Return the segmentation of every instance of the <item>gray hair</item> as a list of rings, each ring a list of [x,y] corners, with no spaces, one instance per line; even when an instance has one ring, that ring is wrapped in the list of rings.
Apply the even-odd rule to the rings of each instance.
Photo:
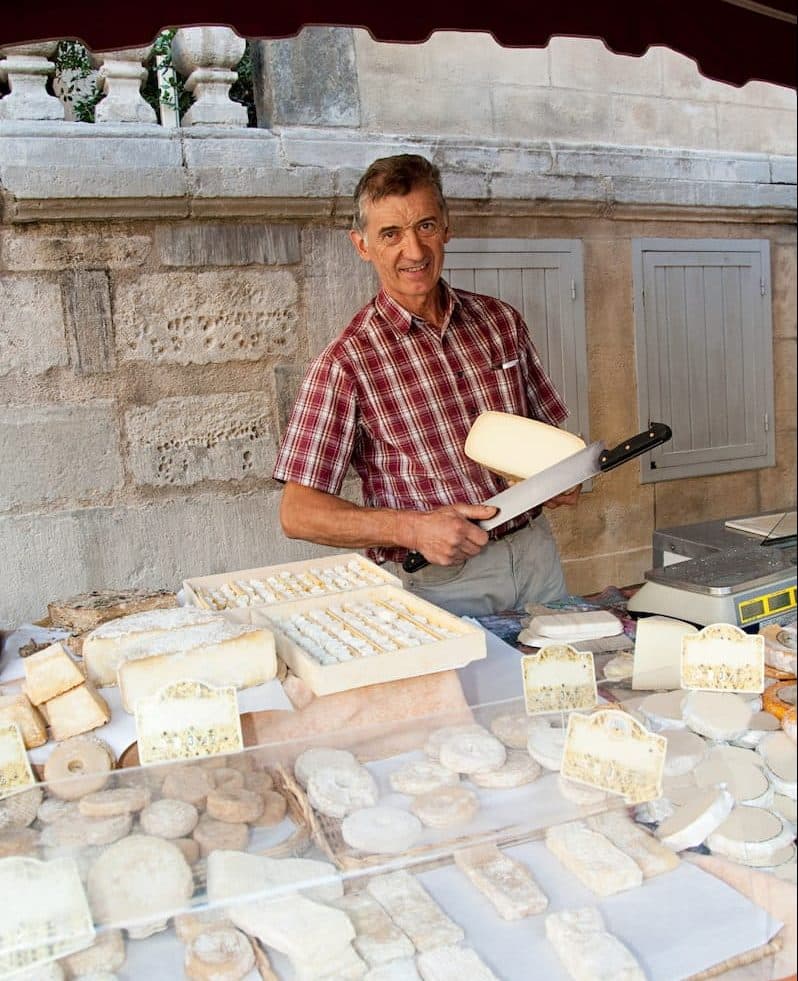
[[[353,196],[354,205],[353,228],[363,234],[366,222],[365,207],[366,202],[375,202],[391,195],[404,196],[419,187],[428,186],[434,191],[444,216],[448,221],[448,209],[443,193],[440,169],[424,157],[417,154],[399,154],[392,156],[380,158],[372,163],[359,180]]]

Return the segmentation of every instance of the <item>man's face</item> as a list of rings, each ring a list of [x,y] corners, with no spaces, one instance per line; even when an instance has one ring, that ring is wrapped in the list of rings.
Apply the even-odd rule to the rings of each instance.
[[[432,188],[423,185],[404,195],[393,195],[365,204],[365,233],[353,229],[349,235],[361,258],[373,264],[382,286],[390,296],[407,309],[416,312],[427,298],[434,294],[443,268],[444,246],[450,236],[444,213]]]

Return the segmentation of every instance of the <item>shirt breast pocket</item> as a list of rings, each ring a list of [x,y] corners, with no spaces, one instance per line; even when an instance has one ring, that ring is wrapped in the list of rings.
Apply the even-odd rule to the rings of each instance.
[[[486,408],[495,411],[519,414],[524,414],[526,409],[524,394],[524,387],[520,362],[517,357],[511,356],[503,360],[492,363],[485,371],[481,373],[486,401]]]

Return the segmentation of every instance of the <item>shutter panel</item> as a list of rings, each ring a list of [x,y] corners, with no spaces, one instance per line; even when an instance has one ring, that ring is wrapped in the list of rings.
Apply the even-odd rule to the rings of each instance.
[[[638,383],[641,428],[651,420],[667,422],[673,430],[673,440],[656,449],[641,465],[643,482],[769,466],[774,463],[774,440],[765,419],[772,418],[772,345],[769,301],[769,255],[767,242],[734,241],[642,240],[635,243],[636,319]]]

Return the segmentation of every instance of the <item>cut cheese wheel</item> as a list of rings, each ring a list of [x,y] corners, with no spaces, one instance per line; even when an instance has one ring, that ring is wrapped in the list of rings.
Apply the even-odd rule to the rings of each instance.
[[[710,850],[735,860],[742,861],[746,859],[772,859],[777,852],[791,843],[791,833],[781,818],[776,814],[763,808],[744,805],[737,805],[727,819],[718,826],[706,839],[706,843]]]
[[[684,720],[693,731],[713,740],[728,740],[737,739],[747,731],[753,714],[745,699],[736,693],[724,692],[690,691],[685,698],[682,707],[682,713]]]
[[[773,872],[782,867],[790,863],[794,863],[798,854],[798,850],[795,845],[791,843],[783,848],[778,849],[776,852],[763,858],[747,858],[738,860],[747,866],[767,871]]]
[[[660,824],[656,832],[657,836],[666,845],[677,852],[700,844],[726,820],[734,806],[734,799],[728,791],[715,789],[698,790],[691,800],[677,810],[672,817],[668,818]]]
[[[770,732],[778,731],[779,727],[779,722],[772,714],[765,711],[757,711],[752,717],[748,730],[734,741],[734,745],[747,749],[754,749],[765,735]]]
[[[798,767],[798,755],[795,745],[784,732],[777,732],[766,736],[758,745],[756,751],[764,760],[767,772],[774,786],[775,791],[795,799],[797,795],[798,787],[796,780],[796,771]]]
[[[763,769],[752,762],[739,762],[729,763],[715,757],[704,761],[696,767],[695,776],[697,784],[702,788],[713,787],[725,787],[738,803],[766,807],[772,802],[773,789]]]
[[[798,822],[798,803],[795,799],[776,793],[773,798],[771,809],[780,816],[790,828],[793,836],[795,838]]]
[[[390,854],[405,852],[414,845],[423,832],[421,821],[414,815],[400,808],[385,806],[375,806],[355,810],[344,818],[341,825],[341,834],[344,840],[350,847],[367,853]]]
[[[709,749],[704,739],[695,733],[685,728],[683,729],[671,729],[661,730],[659,734],[666,738],[667,742],[666,756],[663,770],[663,774],[667,776],[676,776],[691,772],[706,756]]]
[[[502,412],[488,411],[480,414],[472,425],[465,442],[464,451],[466,456],[497,474],[512,480],[526,478],[540,472],[585,448],[585,442],[579,437],[553,426],[521,416]]]
[[[686,724],[683,719],[682,706],[687,693],[678,689],[674,691],[657,693],[644,698],[637,708],[646,720],[648,727],[656,733],[666,729],[675,729],[684,728]]]

